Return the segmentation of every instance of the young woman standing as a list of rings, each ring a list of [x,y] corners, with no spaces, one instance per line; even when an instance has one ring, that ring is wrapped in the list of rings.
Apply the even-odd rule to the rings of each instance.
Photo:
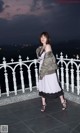
[[[47,32],[43,32],[42,34],[41,32],[40,39],[41,46],[37,48],[36,52],[37,56],[38,57],[40,61],[39,74],[39,81],[38,85],[39,95],[41,96],[42,102],[42,107],[41,111],[44,112],[46,108],[46,98],[52,97],[53,98],[61,97],[60,98],[61,104],[63,105],[62,110],[65,110],[66,108],[66,99],[65,101],[63,91],[59,85],[56,73],[57,67],[56,60],[54,55],[52,51],[50,40],[49,34]]]

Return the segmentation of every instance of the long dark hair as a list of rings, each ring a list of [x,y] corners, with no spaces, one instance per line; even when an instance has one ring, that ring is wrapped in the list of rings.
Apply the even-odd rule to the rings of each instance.
[[[46,44],[50,44],[51,46],[51,40],[49,35],[48,32],[42,32],[40,35],[39,40],[42,45],[41,41],[41,37],[44,35],[47,39],[47,40]]]

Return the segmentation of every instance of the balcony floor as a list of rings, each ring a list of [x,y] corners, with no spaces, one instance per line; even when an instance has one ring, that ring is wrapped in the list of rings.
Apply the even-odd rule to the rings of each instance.
[[[61,110],[61,106],[60,101],[59,99],[52,100],[48,100],[47,102],[47,106],[46,111],[45,113],[40,112],[41,104],[41,99],[39,98],[34,98],[36,99],[27,100],[22,102],[10,104],[10,105],[1,106],[0,109],[0,125],[8,125],[9,133],[80,133],[80,106],[79,104],[68,101],[67,102],[67,109],[64,111]]]

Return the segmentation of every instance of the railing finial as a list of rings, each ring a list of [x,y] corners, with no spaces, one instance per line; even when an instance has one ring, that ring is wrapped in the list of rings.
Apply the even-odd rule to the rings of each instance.
[[[26,59],[29,60],[29,59],[28,55]]]
[[[19,59],[21,59],[21,55],[19,55]]]
[[[60,55],[63,56],[63,53],[61,51]]]
[[[79,55],[76,56],[77,60],[79,59]]]
[[[6,61],[6,59],[7,58],[3,57],[3,61]]]
[[[11,60],[12,64],[14,61],[13,57]]]
[[[67,53],[65,57],[66,57],[67,60],[68,56]]]
[[[58,58],[58,54],[56,54],[56,58]]]

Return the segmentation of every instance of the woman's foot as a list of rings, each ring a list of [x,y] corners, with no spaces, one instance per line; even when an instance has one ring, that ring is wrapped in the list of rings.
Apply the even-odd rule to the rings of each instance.
[[[66,104],[66,100],[65,99],[62,103],[62,107],[63,105],[62,110],[65,110],[67,106]]]
[[[42,105],[42,107],[41,112],[45,112],[46,108],[46,104],[44,105]]]

